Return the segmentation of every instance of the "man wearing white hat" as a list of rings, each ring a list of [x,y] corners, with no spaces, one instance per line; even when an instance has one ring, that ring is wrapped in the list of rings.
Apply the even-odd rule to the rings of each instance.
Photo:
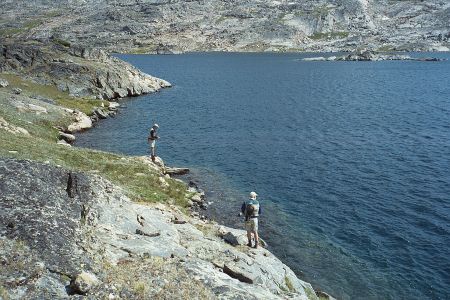
[[[155,123],[152,127],[149,134],[148,139],[149,144],[150,142],[151,158],[154,163],[155,161],[156,156],[155,154],[156,140],[160,138],[159,137],[157,134],[157,130],[159,127],[159,125]]]
[[[242,204],[241,211],[245,218],[245,228],[247,232],[248,242],[248,246],[252,248],[252,233],[254,236],[255,243],[254,248],[258,248],[259,241],[258,228],[258,218],[261,213],[261,208],[259,203],[256,199],[257,195],[256,192],[250,192],[250,199],[246,201]]]

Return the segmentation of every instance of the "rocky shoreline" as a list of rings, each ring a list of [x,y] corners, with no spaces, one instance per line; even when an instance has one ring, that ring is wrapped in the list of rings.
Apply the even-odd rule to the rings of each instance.
[[[160,295],[177,297],[176,291],[161,291],[172,280],[180,284],[188,284],[198,289],[190,291],[191,297],[196,297],[200,291],[209,298],[234,299],[318,299],[311,285],[298,279],[291,270],[265,249],[251,249],[245,246],[246,240],[244,231],[225,227],[196,217],[187,217],[177,206],[164,204],[144,205],[132,202],[119,187],[97,175],[75,172],[60,167],[24,160],[0,159],[0,167],[2,180],[1,213],[1,242],[0,261],[4,268],[0,275],[4,294],[11,299],[22,298],[47,298],[59,299],[77,295],[86,295],[94,299],[106,298],[113,299],[140,298],[140,290],[135,288],[136,284],[146,285],[145,298]],[[164,278],[170,275],[162,273],[153,277],[138,273],[139,281],[121,281],[108,272],[110,268],[126,268],[136,264],[151,264],[154,259],[160,259],[159,263],[179,268],[173,278]],[[160,172],[160,178],[164,178],[163,168],[148,161],[149,167]],[[194,193],[190,199],[200,196]]]
[[[134,96],[170,86],[167,82],[142,73],[131,66],[105,54],[99,59],[53,45],[3,45],[0,60],[1,79],[0,98],[0,137],[3,141],[0,150],[0,265],[0,297],[7,299],[34,298],[48,298],[57,299],[86,297],[94,299],[190,298],[215,299],[333,299],[325,293],[315,292],[311,285],[297,278],[293,271],[265,249],[251,249],[246,246],[246,236],[244,231],[226,227],[206,219],[199,211],[208,207],[203,194],[192,182],[189,186],[170,176],[187,170],[184,168],[167,168],[161,159],[154,163],[147,157],[124,157],[92,150],[66,146],[74,141],[73,133],[89,129],[98,120],[116,113],[119,105],[112,100],[125,96]],[[101,53],[81,49],[81,53]],[[102,82],[102,73],[107,75]]]

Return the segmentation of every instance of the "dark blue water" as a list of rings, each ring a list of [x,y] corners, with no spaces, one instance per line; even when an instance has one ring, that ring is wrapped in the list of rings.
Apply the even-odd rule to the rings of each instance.
[[[147,154],[146,137],[152,122],[160,123],[160,139],[157,152],[171,165],[193,167],[194,176],[207,188],[217,216],[231,225],[240,221],[236,216],[240,203],[252,189],[259,193],[263,207],[262,234],[276,254],[302,277],[318,287],[341,299],[450,299],[450,62],[301,62],[299,54],[224,54],[216,53],[169,56],[120,55],[126,60],[147,72],[171,81],[174,87],[155,94],[133,99],[125,103],[127,107],[117,118],[106,121],[96,128],[79,137],[79,145],[135,155]],[[450,57],[448,53],[434,55]]]

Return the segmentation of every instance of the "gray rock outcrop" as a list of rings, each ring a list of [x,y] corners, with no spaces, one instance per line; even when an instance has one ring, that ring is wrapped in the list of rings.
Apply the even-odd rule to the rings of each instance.
[[[157,297],[165,285],[175,280],[179,286],[192,286],[192,280],[210,298],[235,299],[316,299],[315,293],[309,284],[298,279],[292,271],[268,251],[240,246],[233,247],[224,242],[218,233],[225,230],[220,225],[186,217],[180,218],[178,209],[160,204],[152,206],[133,203],[124,194],[122,190],[99,176],[71,171],[45,164],[9,159],[0,159],[0,261],[3,267],[0,277],[4,291],[11,298],[64,298],[71,294],[85,294],[93,299],[114,297],[119,294],[121,298],[134,299]],[[155,284],[145,285],[124,280],[118,275],[140,278],[142,270],[131,266],[144,266],[152,261],[159,264],[152,267],[168,270],[176,265],[176,278],[166,279],[168,271],[146,276]],[[23,259],[22,264],[12,257]]]
[[[88,97],[102,99],[112,99],[130,96],[136,96],[157,91],[162,88],[171,86],[167,81],[143,73],[129,64],[107,54],[101,50],[74,46],[64,47],[51,41],[43,43],[32,41],[12,41],[0,43],[0,72],[13,72],[23,75],[40,83],[54,85],[60,90],[76,97]]]

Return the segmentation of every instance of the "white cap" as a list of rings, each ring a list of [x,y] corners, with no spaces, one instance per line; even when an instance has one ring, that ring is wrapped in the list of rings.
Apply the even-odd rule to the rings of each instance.
[[[152,127],[155,128],[159,128],[159,125],[155,123]]]
[[[255,192],[253,190],[250,194],[250,197],[254,198],[255,197],[259,195]]]

